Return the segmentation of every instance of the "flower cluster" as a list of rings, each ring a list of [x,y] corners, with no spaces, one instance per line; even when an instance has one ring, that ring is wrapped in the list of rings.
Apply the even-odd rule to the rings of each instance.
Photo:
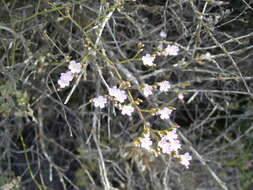
[[[61,73],[60,79],[58,81],[59,86],[60,84],[60,88],[64,88],[69,86],[71,81],[73,80],[73,75],[76,73],[80,73],[81,71],[81,64],[76,62],[77,61],[71,60],[73,61],[70,61],[68,68],[70,69],[64,73]]]
[[[157,144],[157,149],[155,149],[155,146],[152,141],[150,137],[150,132],[145,132],[144,136],[141,139],[140,137],[139,143],[140,147],[145,149],[151,152],[151,151],[165,154],[169,155],[180,160],[180,163],[186,167],[187,168],[189,167],[190,161],[192,158],[188,152],[182,155],[179,154],[179,150],[180,150],[182,146],[179,140],[178,139],[176,128],[173,129],[173,130],[166,132],[166,134],[162,133],[164,134],[159,133],[160,139],[160,140]],[[152,147],[153,145],[153,149]]]
[[[190,161],[192,159],[189,153],[181,154],[180,153],[182,145],[178,138],[176,127],[169,131],[164,131],[160,132],[151,128],[146,128],[143,133],[142,137],[139,137],[136,142],[140,147],[156,154],[156,155],[163,154],[171,156],[175,158],[179,159],[180,163],[187,168],[189,167]],[[172,112],[176,109],[172,107],[164,107],[160,109],[154,108],[155,109],[146,110],[138,109],[138,104],[143,101],[136,100],[132,100],[132,97],[127,98],[130,93],[131,87],[127,91],[123,89],[116,86],[108,87],[108,94],[103,96],[100,95],[92,99],[94,106],[102,109],[105,108],[108,101],[112,102],[119,111],[121,111],[121,114],[131,117],[135,111],[149,113],[153,115],[157,115],[163,120],[170,120]],[[167,48],[159,50],[160,52],[152,54],[147,54],[142,57],[142,61],[144,65],[149,66],[155,66],[154,62],[157,55],[170,56],[178,55],[179,47],[175,45],[168,45]],[[145,97],[152,95],[156,89],[162,92],[168,92],[172,87],[169,81],[165,80],[151,85],[145,84],[139,88],[131,88],[134,89],[140,89]],[[77,73],[80,68],[76,64],[68,67],[72,74]],[[184,97],[183,93],[176,91],[177,98],[183,102]],[[162,32],[160,34],[160,38],[166,38],[166,33]],[[151,133],[158,138],[152,139]],[[126,101],[131,100],[131,103]]]
[[[126,92],[120,89],[115,86],[111,87],[113,88],[109,88],[109,95],[115,98],[115,100],[120,101],[118,102],[123,103],[127,98]]]
[[[115,104],[121,111],[122,115],[126,115],[131,116],[134,111],[134,107],[130,105],[122,105],[122,103],[124,103],[127,98],[127,95],[125,91],[120,89],[115,86],[112,86],[114,87],[108,89],[109,93],[109,97],[103,96],[97,96],[97,97],[92,99],[92,103],[93,102],[95,107],[104,108],[107,103],[108,99],[112,99],[114,100],[116,104]],[[121,104],[118,104],[119,103]]]
[[[168,45],[164,50],[163,48],[163,44],[161,41],[158,47],[159,52],[153,55],[147,54],[146,55],[142,57],[142,61],[144,65],[149,66],[155,66],[154,62],[156,54],[157,55],[166,56],[171,55],[169,56],[174,56],[178,55],[179,50],[180,50],[178,46],[174,45]],[[166,38],[166,33],[162,31],[161,30],[160,35],[162,38]]]
[[[173,129],[173,130],[167,133],[166,135],[162,136],[162,137],[159,143],[158,144],[158,145],[161,149],[162,153],[167,154],[171,154],[173,152],[177,154],[178,154],[178,150],[181,148],[181,144],[179,140],[177,140],[178,136],[176,132],[176,129]]]
[[[170,116],[173,110],[166,107],[162,109],[157,112],[156,111],[156,115],[160,115],[160,118],[164,120],[169,119],[170,119]]]
[[[188,152],[182,155],[179,155],[179,149],[181,149],[181,144],[179,140],[178,141],[178,136],[176,132],[176,129],[172,129],[174,130],[168,132],[167,134],[162,136],[160,141],[158,144],[159,148],[161,149],[162,153],[166,154],[170,154],[174,153],[174,155],[175,157],[180,159],[180,163],[186,167],[187,169],[188,167],[192,158]]]
[[[150,138],[150,132],[146,132],[148,133],[144,134],[144,137],[140,139],[140,144],[141,148],[143,148],[149,151],[151,150],[151,147],[153,143]]]
[[[121,111],[122,115],[126,115],[131,116],[134,111],[134,107],[130,105],[120,105],[123,103],[124,103],[127,98],[127,96],[126,91],[123,90],[118,88],[115,86],[108,88],[109,97],[110,97],[117,103],[118,101],[118,107]],[[101,96],[101,95],[94,98],[92,99],[92,103],[93,101],[95,107],[104,108],[107,102],[107,98],[105,96]],[[167,108],[163,108],[165,109],[160,110],[155,114],[160,115],[161,119],[169,119],[171,114],[173,110]],[[158,82],[159,88],[160,92],[164,92],[168,91],[171,87],[170,83],[168,81]],[[151,85],[145,84],[143,88],[143,93],[145,97],[147,97],[153,93],[153,88]],[[69,70],[68,72],[71,74],[71,73]]]

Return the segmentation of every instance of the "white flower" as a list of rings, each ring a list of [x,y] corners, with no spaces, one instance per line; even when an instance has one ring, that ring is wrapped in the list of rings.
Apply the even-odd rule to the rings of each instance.
[[[159,35],[161,36],[159,37],[166,38],[167,34],[163,31],[161,31]]]
[[[180,160],[180,163],[186,167],[187,169],[189,167],[190,163],[189,161],[193,159],[192,158],[188,152],[183,155],[181,155],[179,156]]]
[[[123,103],[127,98],[126,92],[117,88],[116,86],[111,87],[113,88],[109,88],[109,95],[115,97],[115,99],[121,103]]]
[[[68,67],[72,73],[80,73],[81,71],[81,64],[76,62],[77,61],[72,60],[72,62],[71,60]]]
[[[132,112],[134,112],[134,108],[131,106],[125,105],[121,108],[123,109],[121,110],[123,115],[126,115],[131,116]]]
[[[206,52],[204,55],[204,58],[208,59],[212,56],[210,52]]]
[[[175,152],[177,154],[179,149],[181,148],[181,144],[179,140],[177,140],[177,136],[178,137],[176,133],[176,129],[173,130],[169,132],[164,136],[161,139],[158,143],[158,146],[162,149],[162,153],[171,154],[169,153]]]
[[[60,86],[60,88],[64,88],[68,86],[69,86],[70,82],[69,81],[65,81],[60,79],[59,78],[58,83]]]
[[[162,119],[169,119],[171,114],[173,110],[169,109],[167,107],[163,108],[163,109],[158,111],[156,114],[161,116],[159,117]]]
[[[64,73],[61,73],[60,79],[66,81],[72,81],[73,80],[73,76],[71,72],[69,71],[68,71]]]
[[[169,140],[171,142],[178,138],[178,136],[176,132],[176,129],[172,129],[174,130],[168,132],[168,133],[161,139],[165,141]]]
[[[113,97],[117,96],[118,92],[119,89],[115,86],[111,87],[113,88],[109,88],[109,95],[111,96],[115,96]]]
[[[159,142],[158,145],[162,150],[162,153],[167,154],[172,154],[170,153],[175,152],[177,154],[179,149],[181,148],[181,144],[180,141],[176,140],[172,142]]]
[[[160,91],[165,92],[167,92],[171,87],[170,83],[168,81],[164,81],[157,84],[160,86]]]
[[[147,84],[146,83],[143,89],[143,93],[145,97],[147,97],[152,94],[153,87]]]
[[[153,63],[155,59],[155,57],[150,55],[151,54],[146,54],[146,55],[142,57],[143,64],[146,65],[150,66],[154,66],[154,63]]]
[[[179,140],[174,140],[170,142],[170,144],[172,151],[176,152],[176,154],[181,147],[181,144]]]
[[[140,140],[141,145],[140,143],[140,145],[141,147],[146,149],[149,150],[151,149],[152,143],[151,139],[150,138],[150,134],[148,133],[143,136],[145,137]]]
[[[171,148],[170,143],[166,142],[164,142],[160,141],[159,143],[158,141],[158,146],[161,148],[162,152],[162,153],[167,154],[171,154],[173,150]]]
[[[68,71],[64,73],[61,73],[60,79],[58,81],[59,86],[60,84],[60,88],[64,88],[68,86],[69,86],[70,82],[71,81],[73,80],[73,76],[71,72],[69,71]]]
[[[182,100],[184,99],[184,95],[181,93],[179,93],[178,96],[179,99]]]
[[[165,54],[165,56],[170,55],[178,55],[179,47],[174,45],[168,45],[166,49],[165,50],[164,56]]]
[[[104,108],[106,103],[107,103],[107,99],[102,96],[99,96],[97,97],[92,100],[93,102],[95,107],[97,107]]]

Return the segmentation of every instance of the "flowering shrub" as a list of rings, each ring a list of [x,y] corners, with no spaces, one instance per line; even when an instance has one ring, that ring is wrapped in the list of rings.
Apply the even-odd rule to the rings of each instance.
[[[158,146],[151,146],[154,145],[150,136],[152,129],[148,128],[148,132],[144,132],[145,134],[138,140],[140,147],[145,149],[158,155],[161,153],[169,155],[175,158],[179,158],[181,164],[188,168],[190,163],[191,157],[189,153],[182,155],[179,154],[179,149],[181,149],[181,143],[178,139],[175,128],[171,131],[167,131],[165,135],[158,132],[153,132],[160,136],[160,141],[156,143]],[[124,89],[118,88],[117,86],[113,86],[108,88],[108,95],[100,95],[90,100],[93,102],[94,106],[102,109],[105,108],[108,101],[112,100],[116,107],[120,110],[122,115],[132,116],[135,110],[134,106],[138,106],[137,102],[130,102],[135,105],[129,105],[123,104],[127,99],[132,100],[128,96],[126,90],[129,91],[129,86]],[[82,69],[81,64],[76,62],[75,60],[70,61],[68,66],[69,70],[64,73],[61,73],[61,77],[58,81],[60,88],[64,88],[70,85],[70,83],[73,79],[73,75],[80,73]],[[170,82],[166,80],[153,85],[144,84],[142,89],[145,97],[147,97],[153,94],[153,91],[156,86],[159,86],[159,92],[168,92],[171,87]],[[165,107],[161,109],[157,109],[154,113],[150,112],[154,115],[159,115],[162,120],[170,120],[171,115],[174,108],[170,107]],[[179,48],[174,45],[168,45],[166,49],[161,51],[163,55],[167,56],[169,55],[174,56],[178,54]],[[151,56],[150,54],[146,54],[142,59],[143,64],[149,66],[155,66],[154,61],[156,56]],[[183,94],[179,93],[178,98],[183,101]],[[166,35],[160,34],[162,38]]]
[[[107,190],[136,189],[249,189],[252,182],[251,177],[252,123],[252,28],[252,3],[248,0],[225,1],[209,0],[200,1],[182,0],[146,0],[114,0],[108,1],[80,0],[4,1],[0,2],[0,39],[1,75],[0,108],[1,118],[0,133],[2,145],[0,149],[0,169],[2,176],[10,176],[6,184],[11,184],[12,179],[22,174],[20,183],[28,189],[103,189]],[[3,185],[0,181],[0,189],[4,189]],[[7,174],[11,170],[15,175]]]
[[[152,131],[151,127],[143,131],[143,137],[141,137],[134,143],[150,152],[152,152],[158,155],[162,153],[166,154],[179,159],[181,164],[188,168],[190,163],[191,157],[188,152],[180,156],[179,151],[182,146],[180,141],[178,140],[178,136],[176,132],[176,128],[174,128],[170,131],[165,131],[165,136],[163,133]],[[138,107],[138,103],[132,102],[135,106],[123,104],[127,99],[132,100],[128,96],[126,91],[130,90],[129,86],[124,89],[119,88],[115,86],[108,88],[108,95],[100,95],[95,98],[91,100],[94,104],[95,107],[101,108],[105,108],[106,103],[110,100],[114,103],[116,107],[120,110],[122,115],[132,116],[135,110],[134,106]],[[159,92],[167,92],[171,89],[171,85],[169,81],[163,81],[153,85],[144,84],[142,88],[144,96],[147,97],[153,94],[154,87],[159,85]],[[157,109],[157,111],[150,111],[154,115],[159,115],[162,120],[170,120],[171,115],[174,108],[172,107],[165,107],[161,109]],[[177,55],[179,48],[173,45],[168,45],[166,49],[160,52],[166,52],[162,55]],[[151,66],[155,66],[154,61],[155,57],[150,55],[151,54],[147,54],[141,58],[144,65]],[[160,141],[153,143],[153,139],[149,137],[151,133],[155,133],[160,137]],[[76,63],[71,61],[69,69],[77,68]],[[178,96],[179,100],[183,100],[184,96],[181,92]],[[78,66],[78,70],[80,73],[80,66]]]

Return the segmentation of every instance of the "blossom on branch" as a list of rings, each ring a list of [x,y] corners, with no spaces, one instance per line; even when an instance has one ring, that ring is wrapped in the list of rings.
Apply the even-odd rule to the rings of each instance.
[[[192,160],[192,157],[191,156],[188,152],[183,155],[181,155],[179,156],[180,160],[180,163],[186,167],[187,168],[188,168],[190,164],[190,160]]]
[[[172,55],[173,56],[178,55],[179,49],[179,47],[174,45],[168,45],[166,49],[164,50],[164,54],[165,56]]]
[[[142,57],[143,64],[149,66],[153,66],[156,64],[153,63],[155,59],[155,56],[151,56],[150,54],[146,54],[146,55]]]
[[[178,138],[178,136],[176,132],[176,129],[172,129],[174,130],[168,132],[168,133],[161,139],[165,141],[169,140],[171,142]]]
[[[106,103],[107,103],[107,99],[102,96],[99,96],[97,97],[92,100],[93,102],[95,107],[97,107],[104,108]]]
[[[132,114],[133,111],[134,113],[134,108],[133,107],[128,105],[124,105],[122,108],[122,110],[121,110],[123,115],[126,115],[131,116]]]
[[[140,146],[145,149],[150,150],[153,143],[152,142],[150,138],[150,133],[149,132],[144,135],[144,138],[141,139],[140,142]]]
[[[60,88],[64,88],[68,86],[69,86],[70,82],[71,81],[73,80],[73,76],[71,72],[69,71],[68,71],[64,73],[61,73],[60,79],[58,81],[59,86],[60,84]]]
[[[162,151],[162,153],[167,154],[172,154],[170,153],[175,152],[177,154],[179,149],[181,148],[181,144],[179,140],[175,140],[171,142],[159,142],[158,145],[161,149]]]
[[[146,83],[143,89],[143,93],[145,97],[147,97],[152,94],[153,87],[147,84]]]
[[[161,92],[167,92],[171,87],[170,83],[167,81],[162,81],[164,82],[160,82],[157,84],[161,87],[159,88]]]
[[[113,88],[109,88],[109,95],[113,97],[118,101],[121,103],[122,103],[127,99],[127,95],[125,91],[123,90],[121,90],[115,86],[111,87]]]
[[[178,154],[178,150],[181,148],[181,144],[179,140],[177,139],[178,135],[176,133],[176,129],[173,129],[173,130],[169,132],[164,136],[161,139],[158,143],[158,145],[161,149],[162,153],[167,154],[171,154],[172,152],[176,152],[174,153]]]
[[[164,108],[163,109],[158,111],[157,113],[156,111],[156,114],[161,116],[159,117],[162,119],[170,119],[170,116],[173,110],[170,109],[166,107]]]
[[[81,64],[76,62],[77,61],[72,60],[72,62],[71,60],[68,67],[69,69],[72,73],[80,73],[81,71]]]

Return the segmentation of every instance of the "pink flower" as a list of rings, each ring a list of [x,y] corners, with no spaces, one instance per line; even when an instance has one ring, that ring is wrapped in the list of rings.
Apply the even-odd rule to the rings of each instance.
[[[146,65],[150,66],[154,66],[154,63],[153,63],[155,59],[155,57],[150,55],[151,54],[146,54],[146,55],[142,57],[143,64]]]
[[[68,86],[69,86],[70,82],[69,81],[65,81],[60,79],[59,78],[58,83],[60,86],[60,88],[64,88]]]
[[[169,153],[175,152],[177,155],[178,150],[181,148],[181,144],[179,140],[177,140],[177,136],[178,137],[176,133],[176,129],[173,130],[169,132],[164,136],[161,139],[158,143],[158,146],[162,149],[162,153],[171,154]]]
[[[186,167],[187,169],[189,167],[190,163],[189,161],[193,159],[192,158],[188,152],[183,155],[181,155],[179,156],[180,160],[180,163]]]
[[[171,114],[173,110],[169,109],[167,107],[163,108],[163,109],[158,111],[156,114],[161,116],[159,117],[162,119],[169,119]]]
[[[153,143],[152,142],[150,138],[150,133],[148,133],[143,136],[145,137],[140,140],[141,145],[140,143],[140,145],[141,147],[146,149],[149,150],[150,150]]]
[[[181,145],[179,141],[177,140],[175,141],[174,141],[171,143],[168,142],[159,144],[158,146],[161,148],[162,152],[162,153],[167,154],[172,154],[170,153],[175,152],[177,154],[179,149],[181,148]]]
[[[167,92],[171,87],[170,83],[167,81],[162,81],[164,82],[160,82],[157,84],[161,87],[159,88],[161,92]]]
[[[102,96],[99,96],[97,97],[92,100],[93,102],[95,107],[97,107],[104,108],[106,103],[107,103],[107,99]]]
[[[171,143],[165,142],[159,142],[158,145],[161,149],[162,151],[162,153],[167,154],[171,154],[173,150],[170,144]]]
[[[143,89],[143,93],[145,97],[147,97],[152,94],[153,87],[147,84],[146,83]]]
[[[61,75],[60,79],[66,81],[72,81],[73,80],[73,76],[71,72],[69,71],[68,71],[64,73],[61,73]]]
[[[134,108],[132,106],[124,105],[122,108],[122,114],[125,115],[131,116],[132,114],[133,111],[134,113]]]
[[[166,140],[167,142],[167,140],[171,142],[178,138],[178,136],[176,132],[176,129],[172,129],[174,130],[168,132],[162,139],[163,140],[164,138],[164,142]]]
[[[165,50],[164,56],[165,54],[165,56],[170,55],[178,55],[179,47],[174,45],[168,45],[166,49]]]
[[[174,140],[170,142],[171,149],[175,152],[177,153],[180,148],[181,148],[181,144],[179,140]]]
[[[109,88],[109,95],[115,97],[115,99],[121,103],[123,103],[127,98],[126,92],[117,88],[116,86],[111,87],[113,88]]]
[[[70,82],[71,81],[73,80],[73,76],[71,72],[69,71],[68,71],[64,73],[61,73],[60,79],[58,81],[59,86],[60,84],[60,88],[64,88],[68,86],[69,86]]]
[[[72,60],[72,62],[71,60],[68,67],[72,73],[80,73],[81,71],[81,64],[76,62],[77,61]]]

